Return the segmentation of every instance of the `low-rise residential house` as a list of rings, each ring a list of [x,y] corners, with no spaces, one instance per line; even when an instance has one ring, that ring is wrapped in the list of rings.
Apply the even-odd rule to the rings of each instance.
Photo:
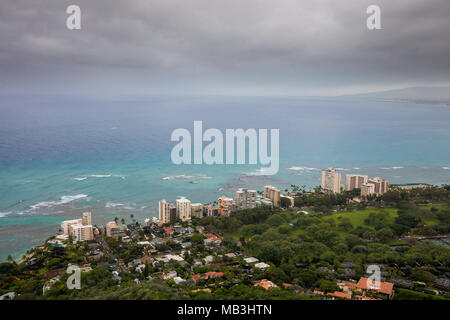
[[[351,293],[347,293],[336,291],[332,293],[327,293],[327,296],[331,296],[334,301],[335,298],[342,299],[351,299],[352,296]]]
[[[277,287],[278,286],[271,281],[266,279],[263,279],[258,282],[255,283],[254,286],[259,286],[265,289],[266,290]]]
[[[203,265],[202,261],[198,259],[195,259],[193,262],[193,266],[196,267],[202,267]]]
[[[192,247],[192,243],[190,242],[184,242],[182,243],[181,244],[182,248],[185,249]]]
[[[352,294],[353,291],[358,290],[357,284],[352,282],[344,281],[340,281],[342,282],[337,282],[337,284],[341,290],[345,293]]]
[[[364,292],[368,291],[372,291],[383,294],[387,295],[390,299],[392,297],[394,292],[393,290],[394,284],[389,282],[381,282],[373,281],[373,282],[367,278],[361,277],[357,284],[357,288],[361,291]]]
[[[142,264],[138,265],[135,269],[135,271],[141,273],[143,272],[145,268],[145,264]]]
[[[246,257],[248,258],[244,258],[244,261],[247,263],[255,263],[260,261],[256,258],[254,257]]]
[[[176,284],[181,284],[186,283],[186,280],[182,278],[177,276],[178,277],[174,277],[173,279]]]
[[[192,275],[192,279],[195,281],[201,280],[214,279],[219,277],[223,277],[221,276],[225,275],[221,272],[205,272],[207,273],[200,274],[196,274]]]
[[[176,276],[177,278],[177,272],[174,270],[168,273],[164,274],[161,275],[162,279],[166,280],[175,278]]]
[[[324,292],[317,288],[314,288],[313,290],[313,294],[316,295],[324,295]]]
[[[180,255],[168,254],[164,257],[168,260],[167,261],[173,260],[177,262],[185,261],[184,260]]]
[[[256,263],[255,265],[255,269],[256,268],[264,270],[270,267],[270,265],[263,262],[259,262],[261,263]]]

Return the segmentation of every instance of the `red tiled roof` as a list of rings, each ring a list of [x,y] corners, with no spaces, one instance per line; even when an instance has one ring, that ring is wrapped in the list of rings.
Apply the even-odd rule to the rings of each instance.
[[[344,299],[351,299],[351,294],[344,293],[342,292],[336,291],[332,293],[328,293],[327,295],[336,297]]]
[[[223,272],[205,272],[207,273],[199,274],[192,275],[193,280],[198,281],[196,280],[203,279],[213,279],[218,277],[222,277],[224,275]]]
[[[359,289],[370,290],[374,290],[384,294],[391,295],[392,293],[394,284],[393,283],[385,282],[375,282],[375,285],[379,288],[369,288],[369,279],[367,278],[362,277],[358,282],[357,286]]]
[[[271,281],[266,279],[262,279],[262,280],[254,284],[256,285],[253,286],[260,286],[264,288],[266,290],[273,287],[277,287],[277,285],[272,282]]]

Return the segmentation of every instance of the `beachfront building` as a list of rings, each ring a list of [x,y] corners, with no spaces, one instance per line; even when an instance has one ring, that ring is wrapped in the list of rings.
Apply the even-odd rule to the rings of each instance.
[[[191,201],[185,198],[186,197],[180,197],[182,198],[176,200],[176,207],[177,217],[183,221],[186,221],[191,219]]]
[[[368,180],[368,183],[370,183],[374,185],[374,193],[378,195],[384,194],[384,193],[388,191],[388,184],[387,180],[380,178],[378,176]]]
[[[191,206],[191,217],[202,218],[203,216],[203,205],[200,203],[192,203]]]
[[[268,207],[273,208],[273,204],[272,200],[264,197],[258,194],[257,193],[256,199],[256,203],[255,201],[256,207]]]
[[[159,201],[158,206],[159,209],[158,212],[159,221],[162,223],[172,223],[176,221],[177,213],[175,206],[169,203],[165,200],[164,199]]]
[[[84,212],[82,215],[82,225],[83,225],[87,226],[92,225],[92,216],[91,212]]]
[[[61,229],[65,235],[70,235],[72,230],[71,231],[71,226],[74,225],[82,224],[82,219],[73,219],[75,220],[70,220],[62,221],[61,224]]]
[[[293,197],[286,195],[282,195],[281,194],[280,199],[286,199],[288,200],[290,204],[289,203],[289,208],[293,208],[295,204],[295,200],[294,197]]]
[[[365,196],[366,197],[375,193],[375,185],[372,183],[366,183],[361,186],[361,196]]]
[[[368,181],[368,177],[367,175],[363,175],[347,174],[346,177],[345,185],[345,189],[346,191],[350,191],[354,189],[361,189],[362,185],[367,183]]]
[[[72,232],[71,236],[72,236],[73,241],[77,242],[94,240],[94,236],[93,229],[92,225],[88,225],[76,224],[78,225],[73,225],[71,226]]]
[[[235,200],[237,208],[242,209],[246,209],[255,208],[256,206],[256,190],[249,190],[245,188],[239,188],[235,193]]]
[[[235,201],[231,198],[229,198],[224,195],[223,195],[219,198],[218,199],[218,204],[217,209],[218,207],[218,214],[221,216],[229,216],[231,212],[235,210],[236,209],[236,205]]]
[[[334,193],[340,193],[341,189],[341,174],[339,173],[334,169],[329,169],[325,170],[322,170],[322,181],[321,186],[322,190],[327,191]]]
[[[203,207],[203,216],[209,216],[218,217],[218,210],[215,206],[211,205],[207,205]]]
[[[280,190],[272,186],[268,185],[264,187],[263,197],[270,199],[275,207],[279,207],[280,205]]]
[[[111,221],[106,224],[106,233],[107,237],[112,237],[110,238],[118,239],[119,235],[119,228],[116,222],[115,221]]]

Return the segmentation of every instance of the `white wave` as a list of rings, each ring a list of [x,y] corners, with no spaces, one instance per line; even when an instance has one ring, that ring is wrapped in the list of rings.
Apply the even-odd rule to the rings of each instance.
[[[379,169],[387,170],[391,170],[391,169],[395,170],[405,168],[402,166],[395,166],[391,167],[383,167]]]
[[[76,177],[71,179],[78,181],[82,181],[88,179],[89,177],[92,178],[104,178],[115,177],[123,179],[123,180],[126,179],[126,176],[122,175],[104,174],[90,174],[92,175],[81,177]]]
[[[0,218],[2,218],[12,213],[13,212],[10,211],[6,212],[0,212]]]
[[[342,168],[336,168],[336,170],[343,171],[349,171],[352,169]]]
[[[186,179],[211,179],[213,178],[208,176],[202,175],[193,176],[191,175],[186,175],[182,174],[182,175],[171,176],[167,176],[160,179],[165,180],[169,180]]]
[[[61,205],[69,203],[78,199],[85,198],[88,196],[84,194],[77,194],[79,195],[67,196],[62,196],[59,201],[50,201],[40,202],[34,205],[30,206],[30,210],[36,210],[40,208],[58,206],[56,205]]]
[[[288,170],[299,171],[320,171],[320,169],[311,167],[299,166],[293,166],[289,168],[288,169]]]
[[[442,167],[442,169],[446,170],[450,170],[450,167]]]
[[[248,176],[260,176],[273,175],[273,172],[271,168],[261,168],[251,172],[244,172],[243,174],[247,175]]]
[[[106,208],[112,208],[125,206],[125,204],[119,203],[107,202],[105,205]]]
[[[356,170],[360,170],[360,168],[359,167],[355,167],[352,169]]]

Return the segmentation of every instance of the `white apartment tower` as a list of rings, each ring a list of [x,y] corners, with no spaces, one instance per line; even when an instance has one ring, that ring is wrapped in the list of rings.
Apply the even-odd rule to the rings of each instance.
[[[341,174],[337,173],[335,169],[329,169],[325,170],[322,170],[322,181],[321,186],[323,190],[326,190],[335,193],[340,193],[341,189]]]
[[[171,219],[171,209],[175,207],[164,199],[159,201],[159,221],[163,223],[168,223],[172,222]]]
[[[61,228],[64,234],[69,235],[71,235],[72,230],[71,226],[75,225],[82,224],[82,219],[73,219],[75,220],[70,220],[62,221],[61,224]]]
[[[368,176],[366,175],[358,175],[348,174],[347,176],[346,174],[345,189],[347,191],[349,191],[355,189],[361,189],[362,185],[366,184],[368,181]]]
[[[82,215],[82,225],[88,226],[86,225],[92,225],[92,216],[91,212],[84,212]]]
[[[235,198],[236,206],[240,209],[244,209],[255,208],[256,206],[256,190],[249,190],[245,188],[239,188],[235,193]]]
[[[280,190],[272,186],[269,185],[264,187],[264,191],[263,196],[271,200],[273,204],[273,206],[278,207],[280,206]]]
[[[361,196],[365,196],[366,197],[375,193],[375,185],[372,183],[366,183],[361,186]]]
[[[383,194],[388,191],[388,184],[387,180],[381,178],[377,176],[372,179],[368,180],[368,184],[369,183],[373,184],[375,189],[374,192],[376,194]]]
[[[186,197],[180,197],[182,198],[176,200],[176,207],[177,217],[183,221],[186,221],[191,219],[191,201],[185,198]]]
[[[73,240],[77,242],[82,241],[87,241],[94,240],[93,230],[92,225],[84,225],[78,224],[76,225],[72,225],[72,236]]]

